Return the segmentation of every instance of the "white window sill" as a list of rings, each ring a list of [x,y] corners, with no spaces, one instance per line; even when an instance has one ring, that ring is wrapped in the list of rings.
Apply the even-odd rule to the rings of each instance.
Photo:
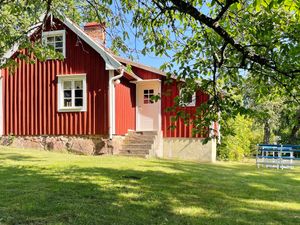
[[[58,112],[86,112],[87,110],[81,107],[78,108],[78,107],[74,108],[62,108],[58,109]]]
[[[184,104],[186,103],[180,103],[179,106],[184,108],[187,107],[196,107],[196,104],[194,103]]]

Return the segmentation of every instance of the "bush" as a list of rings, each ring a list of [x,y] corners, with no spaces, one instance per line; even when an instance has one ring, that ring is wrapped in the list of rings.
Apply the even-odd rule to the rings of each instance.
[[[255,127],[252,119],[246,118],[243,116],[239,115],[234,119],[230,119],[227,121],[227,125],[232,133],[226,135],[222,137],[221,141],[221,145],[218,146],[218,158],[222,160],[241,160],[254,154],[256,149],[256,144],[261,142],[262,136],[262,129]]]

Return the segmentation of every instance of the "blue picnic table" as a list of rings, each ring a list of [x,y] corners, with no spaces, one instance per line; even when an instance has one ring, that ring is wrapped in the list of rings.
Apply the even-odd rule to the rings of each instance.
[[[258,147],[256,157],[256,164],[258,168],[261,166],[265,166],[265,167],[281,169],[286,168],[293,168],[298,163],[294,163],[300,160],[299,154],[300,156],[300,145],[293,145],[263,144],[259,144],[257,145]]]

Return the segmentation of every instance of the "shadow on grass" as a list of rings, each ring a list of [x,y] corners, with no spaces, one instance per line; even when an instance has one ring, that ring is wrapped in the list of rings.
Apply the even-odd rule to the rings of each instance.
[[[16,167],[0,165],[0,224],[181,224],[294,224],[298,224],[300,211],[300,198],[298,193],[300,184],[300,180],[295,180],[283,172],[258,171],[251,166],[236,165],[232,166],[213,165],[209,164],[177,163],[164,160],[160,161],[145,161],[148,166],[146,170],[122,169],[98,167],[83,167],[71,166],[59,169],[22,166]],[[162,167],[176,171],[170,174],[156,168]],[[23,157],[14,160],[24,160]]]
[[[5,160],[9,159],[7,160],[22,161],[43,161],[43,160],[35,158],[36,157],[27,156],[18,154],[10,153],[1,153],[0,151],[0,163],[1,161],[1,160]]]

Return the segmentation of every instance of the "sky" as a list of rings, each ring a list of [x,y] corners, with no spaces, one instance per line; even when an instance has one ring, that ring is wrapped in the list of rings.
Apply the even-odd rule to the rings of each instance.
[[[152,53],[152,54],[148,53],[147,55],[139,54],[133,54],[132,56],[134,57],[134,61],[136,61],[149,66],[154,67],[159,69],[161,65],[172,60],[169,57],[165,56],[159,57]],[[130,24],[133,18],[133,15],[129,13],[130,14],[122,15],[125,16],[127,21],[128,21],[128,24],[125,24],[125,28],[129,35],[129,40],[124,41],[129,48],[135,48],[139,50],[143,49],[144,45],[143,41],[141,39],[137,39],[135,36],[135,31],[131,26]],[[206,1],[207,0],[204,0],[202,5],[199,5],[198,10],[202,12],[202,13],[206,15],[208,14],[210,10],[208,6],[206,5],[210,3],[210,0]],[[116,5],[112,3],[112,9],[116,11]],[[125,54],[119,53],[123,57],[127,58],[129,57]],[[172,52],[168,52],[168,56],[169,54],[172,58]],[[178,69],[176,65],[173,69]],[[186,34],[189,34],[188,30]]]

